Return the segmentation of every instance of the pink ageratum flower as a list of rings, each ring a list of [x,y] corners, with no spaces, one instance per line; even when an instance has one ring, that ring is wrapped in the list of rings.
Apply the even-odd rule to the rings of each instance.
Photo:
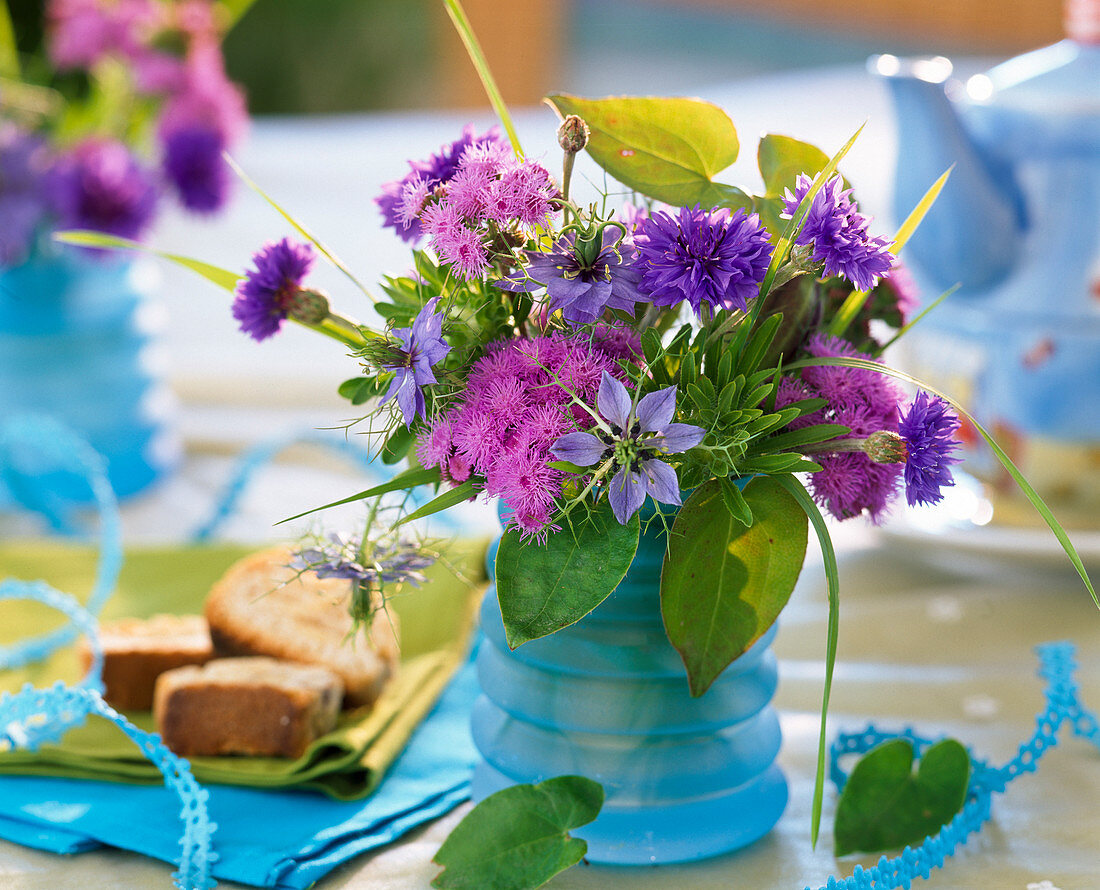
[[[516,339],[493,344],[471,369],[463,398],[444,415],[436,417],[420,438],[417,456],[425,466],[439,466],[445,478],[458,483],[474,474],[485,478],[484,493],[504,499],[510,514],[509,524],[526,536],[543,537],[550,530],[565,475],[549,466],[552,444],[578,425],[571,396],[593,403],[604,371],[615,378],[624,377],[616,354],[627,349],[629,336],[614,330],[597,330],[613,348],[606,351],[597,338],[571,336],[556,332],[544,337]],[[642,353],[635,337],[629,355],[636,361]]]
[[[781,381],[775,407],[781,408],[801,399],[822,398],[828,403],[825,408],[799,418],[789,424],[792,430],[822,423],[842,424],[851,430],[850,437],[863,438],[881,430],[898,432],[898,410],[902,395],[886,375],[870,370],[837,366],[821,366],[804,368],[800,379],[786,377]],[[875,463],[862,451],[813,455],[823,470],[810,476],[810,490],[816,502],[838,519],[843,520],[866,513],[873,523],[880,522],[897,493],[902,467],[896,463]],[[871,359],[842,340],[817,333],[808,343],[807,350],[811,356]]]
[[[549,172],[534,162],[517,160],[506,147],[492,140],[465,147],[450,178],[443,183],[426,173],[407,176],[390,208],[396,225],[410,231],[415,226],[429,237],[430,244],[443,261],[451,265],[459,276],[470,280],[483,277],[490,268],[490,243],[494,230],[526,229],[531,231],[547,222],[552,211],[551,201],[558,193]]]

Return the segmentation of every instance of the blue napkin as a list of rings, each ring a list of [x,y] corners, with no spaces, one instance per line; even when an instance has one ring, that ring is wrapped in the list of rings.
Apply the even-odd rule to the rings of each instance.
[[[459,672],[376,791],[368,799],[343,803],[306,790],[277,792],[208,784],[210,817],[218,826],[212,840],[219,857],[213,864],[213,876],[255,886],[302,890],[356,854],[388,844],[418,825],[442,815],[468,797],[470,773],[477,757],[469,732],[469,713],[478,690],[473,664],[469,661]],[[169,862],[178,857],[181,831],[177,800],[162,787],[35,777],[0,777],[0,838],[59,853],[77,853],[104,844],[131,850]]]

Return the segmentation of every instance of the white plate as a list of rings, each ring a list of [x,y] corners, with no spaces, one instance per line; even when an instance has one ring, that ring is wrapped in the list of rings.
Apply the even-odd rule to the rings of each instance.
[[[1045,526],[1030,528],[999,524],[995,521],[993,506],[985,496],[981,483],[966,474],[955,471],[956,486],[945,490],[944,500],[932,507],[903,507],[881,530],[889,544],[914,556],[918,548],[935,561],[942,562],[944,556],[961,555],[1001,563],[1074,571],[1066,553],[1052,531]],[[1068,534],[1086,567],[1095,575],[1100,570],[1100,530],[1069,530]]]

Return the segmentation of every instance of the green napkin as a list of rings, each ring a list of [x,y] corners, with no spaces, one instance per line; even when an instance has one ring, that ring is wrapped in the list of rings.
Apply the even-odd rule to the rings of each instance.
[[[198,781],[272,788],[312,788],[344,801],[367,796],[377,785],[414,730],[429,711],[466,654],[474,611],[480,598],[484,545],[467,542],[454,546],[445,563],[428,570],[429,581],[420,589],[408,588],[389,602],[401,621],[402,665],[375,706],[344,712],[336,729],[318,740],[297,760],[255,757],[189,757]],[[103,610],[103,619],[129,616],[142,617],[163,612],[182,614],[200,612],[207,591],[232,563],[254,549],[230,545],[129,550],[116,591]],[[92,716],[85,725],[70,731],[58,745],[43,746],[38,752],[12,751],[0,755],[0,774],[41,775],[146,783],[162,782],[160,773],[125,736],[105,720]],[[90,593],[97,558],[94,549],[53,542],[0,545],[0,578],[41,579],[82,600]],[[0,602],[0,643],[8,643],[58,627],[64,619],[36,602]],[[71,647],[42,662],[12,671],[0,671],[0,690],[16,691],[28,682],[39,688],[60,680],[75,682],[80,674],[76,653]],[[127,715],[139,728],[154,729],[150,712],[135,712]]]

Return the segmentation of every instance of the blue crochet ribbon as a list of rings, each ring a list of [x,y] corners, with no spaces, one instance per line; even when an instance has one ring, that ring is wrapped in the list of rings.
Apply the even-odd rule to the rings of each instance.
[[[90,714],[99,715],[116,725],[163,774],[166,786],[180,799],[183,828],[179,869],[172,875],[178,890],[209,890],[216,885],[209,872],[217,857],[212,848],[212,834],[217,826],[209,820],[207,806],[208,794],[194,779],[188,762],[169,751],[157,735],[140,730],[109,706],[102,697],[102,648],[98,636],[97,615],[115,587],[122,562],[121,531],[117,503],[106,476],[104,460],[68,428],[47,416],[21,415],[0,423],[0,476],[20,502],[43,513],[57,529],[69,530],[67,505],[36,480],[62,473],[84,480],[92,489],[99,512],[101,543],[95,584],[87,606],[42,582],[26,582],[9,579],[0,583],[0,600],[25,599],[39,601],[62,612],[70,620],[62,629],[0,649],[0,669],[14,668],[43,659],[83,634],[87,637],[94,657],[88,674],[74,687],[60,682],[41,690],[27,683],[17,694],[0,693],[0,751],[19,747],[34,750],[44,743],[56,742],[69,729],[82,724]]]
[[[819,890],[908,890],[916,878],[928,878],[932,870],[943,867],[946,860],[961,848],[971,835],[978,833],[990,819],[993,795],[1005,792],[1009,784],[1022,773],[1035,771],[1043,754],[1058,743],[1057,733],[1064,723],[1069,722],[1074,734],[1086,739],[1100,750],[1100,727],[1095,716],[1082,705],[1074,675],[1074,646],[1067,642],[1041,644],[1036,649],[1040,662],[1038,674],[1045,680],[1046,708],[1036,716],[1036,728],[1031,738],[1019,747],[1016,755],[1003,766],[995,767],[971,754],[972,768],[966,801],[961,811],[935,835],[914,849],[907,846],[898,857],[882,856],[874,867],[867,869],[857,866],[848,878],[831,877]],[[839,765],[839,759],[846,754],[862,754],[888,740],[903,739],[911,742],[918,757],[937,740],[918,735],[908,727],[899,732],[883,732],[870,723],[862,732],[840,733],[830,748],[830,773],[839,793],[843,788],[848,777]]]

